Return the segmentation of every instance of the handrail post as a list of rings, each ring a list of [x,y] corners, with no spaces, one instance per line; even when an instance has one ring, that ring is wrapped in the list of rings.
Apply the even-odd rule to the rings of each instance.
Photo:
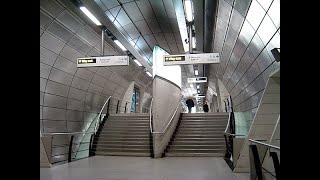
[[[116,112],[117,115],[118,112],[119,104],[119,100],[118,100]]]
[[[92,145],[93,139],[95,135],[94,133],[92,134],[91,135],[89,146],[89,156],[90,158],[93,154],[92,153]]]
[[[70,139],[69,146],[68,158],[68,162],[71,162],[72,158],[72,147],[74,135],[72,135]]]
[[[125,110],[125,114],[127,110],[127,103],[126,101]]]
[[[107,117],[109,117],[109,107],[111,99],[109,99],[107,107]]]

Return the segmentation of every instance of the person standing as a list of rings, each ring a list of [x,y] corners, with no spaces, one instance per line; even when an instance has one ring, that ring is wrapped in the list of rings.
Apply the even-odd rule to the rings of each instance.
[[[208,112],[209,110],[207,103],[206,102],[203,106],[203,108],[204,112]]]
[[[192,107],[194,107],[194,103],[192,99],[188,99],[186,102],[188,109],[188,113],[192,113],[191,112]]]

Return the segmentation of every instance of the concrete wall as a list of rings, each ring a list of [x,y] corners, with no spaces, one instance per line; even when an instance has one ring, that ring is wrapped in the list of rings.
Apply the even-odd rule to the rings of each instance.
[[[143,87],[152,80],[146,73],[131,60],[129,66],[76,68],[76,60],[78,57],[99,56],[101,48],[101,32],[80,10],[67,1],[45,0],[41,0],[40,3],[40,128],[42,132],[72,132],[85,130],[91,120],[97,115],[106,99],[110,96],[122,99],[128,87],[133,81]],[[69,137],[65,136],[56,136],[53,140],[53,146],[64,146],[58,147],[52,149],[53,158],[53,162],[64,161],[67,159],[67,148]],[[106,39],[104,50],[104,55],[124,55],[112,41]],[[110,111],[115,113],[117,101],[111,101]],[[82,137],[75,137],[75,141],[80,141]],[[124,107],[121,107],[123,112]]]
[[[153,131],[158,132],[162,132],[166,126],[169,122],[177,106],[180,105],[181,89],[166,80],[158,77],[160,76],[155,76],[153,84],[153,98],[154,96],[153,105]],[[176,114],[171,124],[167,130],[164,134],[154,134],[153,138],[154,152],[155,158],[159,158],[164,151],[174,131],[180,115],[181,109],[181,105],[178,109]]]
[[[126,113],[130,113],[132,102],[132,98],[134,86],[134,82],[132,82],[129,86],[124,95],[123,100],[121,103],[121,106],[124,106],[122,107],[126,106]],[[124,113],[124,111],[121,111],[121,113]],[[127,102],[127,106],[126,104]]]

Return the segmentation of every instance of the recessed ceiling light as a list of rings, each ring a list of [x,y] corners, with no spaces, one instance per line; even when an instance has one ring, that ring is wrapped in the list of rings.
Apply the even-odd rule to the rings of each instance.
[[[92,20],[95,24],[99,26],[102,25],[96,18],[86,7],[83,6],[79,8]]]

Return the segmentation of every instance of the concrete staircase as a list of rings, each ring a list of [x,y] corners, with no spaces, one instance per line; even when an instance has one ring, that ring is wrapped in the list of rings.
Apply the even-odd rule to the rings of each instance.
[[[224,156],[226,147],[223,133],[226,127],[228,119],[228,113],[181,113],[182,116],[177,126],[173,136],[165,151],[164,156],[188,156],[192,157],[197,156],[213,156],[220,157]]]
[[[104,124],[102,128],[100,128],[93,142],[93,151],[95,155],[99,155],[104,156],[104,155],[113,156],[151,156],[150,145],[150,137],[149,118],[149,114],[135,114],[111,114]]]

